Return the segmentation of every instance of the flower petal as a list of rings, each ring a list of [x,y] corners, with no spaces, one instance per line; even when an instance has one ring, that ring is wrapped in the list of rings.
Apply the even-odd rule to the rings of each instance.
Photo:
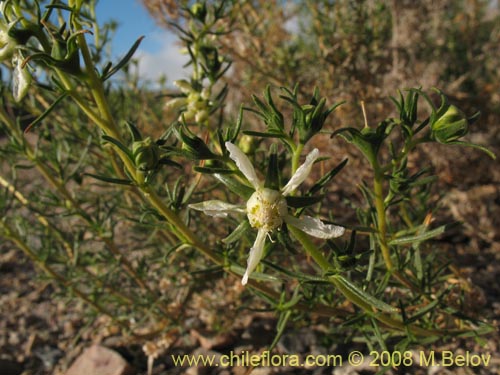
[[[256,190],[261,187],[259,186],[261,185],[254,168],[252,164],[246,155],[235,145],[230,142],[226,142],[225,145],[229,153],[230,157],[236,164],[238,168],[244,175]]]
[[[324,223],[319,219],[308,216],[303,216],[299,218],[289,215],[287,215],[284,219],[286,223],[295,227],[310,235],[318,238],[327,239],[335,238],[340,236],[344,234],[345,228],[343,227]]]
[[[250,274],[254,271],[261,259],[263,254],[264,246],[266,237],[268,233],[267,230],[259,229],[253,246],[250,250],[250,253],[247,262],[247,268],[244,275],[242,279],[242,285],[246,285],[248,281]]]
[[[315,148],[308,154],[304,163],[299,167],[291,178],[282,190],[282,194],[286,196],[295,191],[300,184],[307,178],[311,170],[312,166],[319,156],[319,150]]]
[[[240,206],[227,203],[222,201],[216,200],[211,200],[203,202],[188,205],[188,207],[195,210],[201,211],[210,216],[219,217],[226,217],[230,213],[246,213],[245,209]]]

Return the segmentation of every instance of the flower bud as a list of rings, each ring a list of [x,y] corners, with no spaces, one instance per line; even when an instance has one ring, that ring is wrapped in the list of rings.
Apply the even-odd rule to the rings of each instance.
[[[257,148],[257,142],[255,138],[249,135],[245,134],[241,136],[238,142],[238,148],[244,153],[248,155],[250,155],[254,154]]]
[[[195,18],[202,22],[204,22],[207,14],[207,11],[205,2],[196,2],[191,8],[191,12]]]
[[[168,111],[174,111],[179,109],[187,104],[187,99],[184,97],[178,97],[172,99],[166,103],[165,104],[165,109]]]
[[[468,128],[468,120],[465,114],[460,109],[453,105],[449,105],[444,113],[436,118],[430,125],[433,137],[440,143],[446,143],[458,140],[458,139],[467,134]]]
[[[202,123],[207,120],[209,116],[209,112],[207,110],[203,109],[203,110],[197,112],[195,116],[195,121],[198,123]]]
[[[192,86],[187,80],[183,79],[179,80],[177,80],[172,83],[181,90],[184,94],[188,94],[194,91],[193,87]]]
[[[133,142],[132,147],[132,153],[135,165],[138,170],[143,171],[149,171],[154,170],[157,168],[159,160],[159,151],[158,147],[156,143],[152,141],[150,137],[147,137],[145,140]]]
[[[21,101],[26,95],[29,89],[30,85],[32,81],[32,77],[28,69],[27,65],[22,68],[23,58],[19,52],[15,53],[12,59],[12,63],[14,67],[13,76],[13,83],[12,87],[14,100],[17,102]]]
[[[0,22],[0,62],[4,61],[11,58],[14,53],[15,48],[17,45],[17,41],[8,34],[8,27]]]
[[[201,98],[204,100],[209,100],[211,95],[211,91],[208,87],[204,87],[201,92]]]

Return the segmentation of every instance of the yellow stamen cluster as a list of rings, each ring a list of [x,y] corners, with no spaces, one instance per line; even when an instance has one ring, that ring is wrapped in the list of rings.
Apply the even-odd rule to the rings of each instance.
[[[254,228],[261,229],[261,228],[267,231],[272,231],[278,228],[283,224],[283,220],[288,212],[286,201],[282,194],[278,191],[266,188],[260,188],[252,194],[247,203],[247,215],[250,225]]]

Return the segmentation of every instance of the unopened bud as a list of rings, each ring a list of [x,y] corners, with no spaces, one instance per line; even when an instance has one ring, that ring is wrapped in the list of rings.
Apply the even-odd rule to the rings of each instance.
[[[201,123],[206,121],[207,120],[209,116],[209,112],[208,111],[204,109],[205,110],[198,111],[195,116],[195,120],[197,123]]]
[[[27,94],[32,81],[32,77],[27,66],[22,67],[23,59],[19,52],[13,55],[12,63],[14,67],[13,76],[13,96],[15,101],[18,102],[22,100]]]
[[[204,22],[207,14],[207,11],[205,2],[196,2],[191,8],[191,12],[195,18],[202,22]]]
[[[181,90],[184,94],[188,94],[194,91],[192,86],[187,80],[183,79],[179,80],[177,80],[172,83]]]
[[[238,146],[242,152],[248,155],[252,155],[256,151],[257,147],[257,142],[255,138],[249,135],[245,134],[241,136],[238,142]]]
[[[4,61],[11,58],[13,56],[15,48],[17,44],[16,40],[9,36],[8,29],[6,25],[0,22],[0,62]]]
[[[432,131],[432,134],[439,143],[446,143],[458,140],[458,139],[467,134],[468,128],[468,121],[467,117],[460,109],[453,105],[450,105],[443,114],[436,119],[430,126]]]
[[[152,141],[150,137],[148,137],[141,141],[137,141],[132,144],[132,153],[135,165],[138,170],[143,171],[150,171],[156,169],[158,165],[159,155],[159,151],[158,147],[156,143]]]
[[[174,111],[179,109],[187,104],[187,99],[184,97],[177,97],[179,98],[174,98],[165,103],[165,109],[169,111]]]

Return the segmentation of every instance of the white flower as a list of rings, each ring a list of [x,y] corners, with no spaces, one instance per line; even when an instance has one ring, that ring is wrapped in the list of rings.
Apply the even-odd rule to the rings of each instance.
[[[273,231],[280,228],[283,223],[295,227],[312,236],[324,239],[328,239],[341,236],[346,231],[343,227],[327,224],[318,219],[309,216],[295,217],[289,214],[285,197],[293,192],[309,175],[312,166],[319,156],[319,152],[316,148],[308,154],[305,161],[297,170],[285,186],[279,191],[263,187],[262,183],[258,178],[253,166],[247,156],[236,146],[229,142],[224,143],[233,161],[253,187],[255,191],[247,202],[246,207],[239,206],[216,200],[208,201],[189,205],[190,208],[201,211],[210,216],[226,216],[230,213],[246,213],[251,226],[258,230],[256,239],[250,251],[246,271],[242,280],[243,286],[247,283],[250,275],[256,268],[262,257],[266,237]]]

